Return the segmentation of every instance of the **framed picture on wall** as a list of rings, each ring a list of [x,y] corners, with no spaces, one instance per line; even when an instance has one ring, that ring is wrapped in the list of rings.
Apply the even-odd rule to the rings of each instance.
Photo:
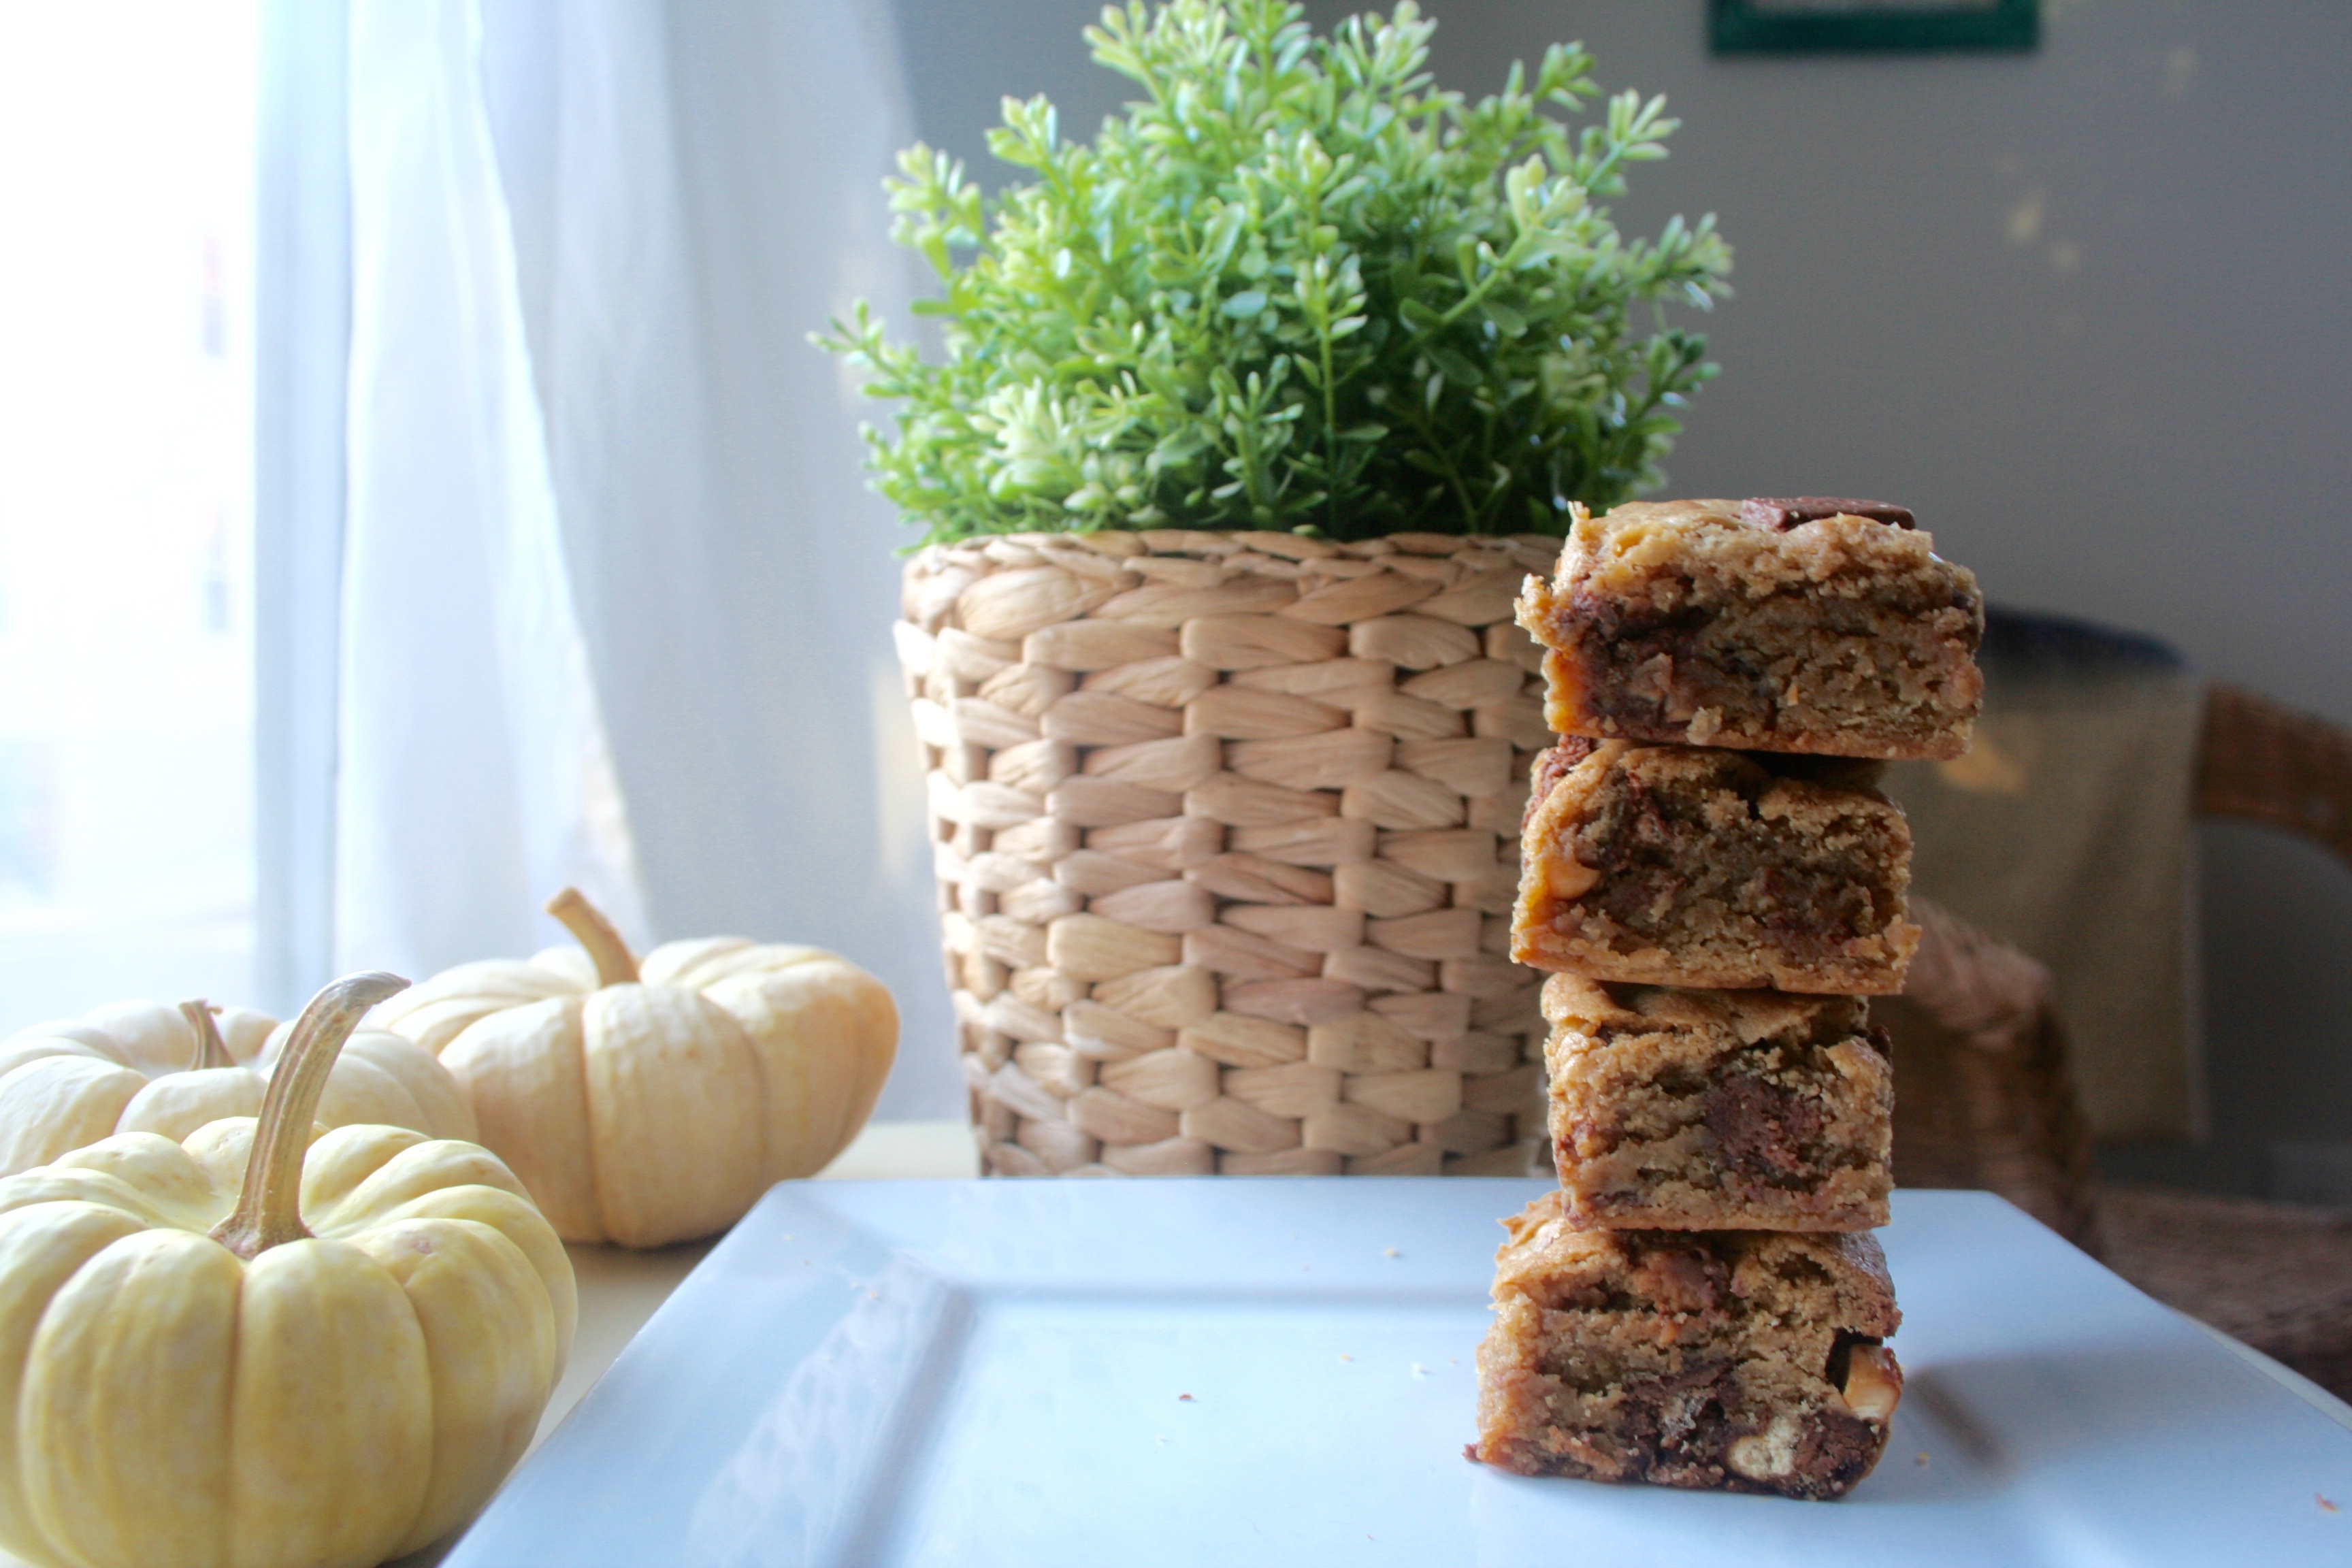
[[[1717,54],[1859,53],[1949,50],[2031,50],[2038,46],[2040,0],[1709,0],[1710,48]]]

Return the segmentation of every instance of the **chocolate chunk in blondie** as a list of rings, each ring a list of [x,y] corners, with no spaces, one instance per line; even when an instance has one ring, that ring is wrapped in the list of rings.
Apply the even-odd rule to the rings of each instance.
[[[1515,1472],[1830,1499],[1844,1494],[1871,1471],[1884,1449],[1903,1384],[1900,1368],[1883,1342],[1901,1321],[1878,1245],[1866,1234],[1577,1230],[1554,1192],[1508,1221],[1493,1289],[1496,1318],[1479,1349],[1479,1432],[1469,1456]]]
[[[1936,556],[1931,535],[1909,526],[1905,509],[1829,498],[1787,498],[1738,503],[1723,500],[1628,504],[1574,524],[1552,581],[1528,578],[1518,620],[1547,648],[1548,716],[1554,731],[1591,737],[1888,759],[1950,759],[1966,751],[1983,688],[1974,657],[1983,631],[1983,605],[1973,574]]]
[[[1907,529],[1916,527],[1916,518],[1908,508],[1850,498],[1801,497],[1793,498],[1749,498],[1741,503],[1740,513],[1742,520],[1782,532],[1804,523],[1843,515],[1858,516],[1895,527]]]
[[[1650,984],[1860,995],[1899,993],[1918,931],[1906,917],[1911,840],[1900,809],[1866,784],[1800,776],[1769,755],[1571,739],[1535,761],[1529,773],[1538,791],[1523,823],[1521,887],[1513,919],[1512,957],[1523,964],[1600,980]]]
[[[1581,1227],[1857,1231],[1889,1222],[1892,1083],[1885,1034],[1870,1028],[1862,999],[1608,985],[1556,973],[1544,985],[1550,1131],[1568,1216]]]

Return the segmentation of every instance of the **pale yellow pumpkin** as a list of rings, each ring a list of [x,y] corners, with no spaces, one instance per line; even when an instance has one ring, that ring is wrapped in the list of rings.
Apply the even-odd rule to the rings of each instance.
[[[291,1026],[240,1007],[214,1012],[200,1001],[173,1006],[133,1001],[101,1008],[77,1019],[37,1026],[0,1041],[0,1177],[24,1172],[117,1132],[149,1131],[177,1142],[215,1120],[257,1115],[276,1051]],[[432,1055],[405,1037],[378,1029],[356,1032],[344,1047],[320,1100],[316,1119],[328,1128],[367,1122],[404,1127],[433,1138],[477,1139],[477,1125],[461,1088]]]
[[[213,1121],[181,1144],[148,1131],[118,1134],[0,1183],[0,1546],[37,1563],[80,1568],[361,1568],[429,1544],[468,1519],[525,1449],[568,1354],[576,1318],[575,1283],[561,1243],[505,1167],[481,1147],[382,1125],[350,1125],[316,1137],[311,1116],[340,1047],[364,1010],[404,983],[379,973],[335,982],[306,1008],[272,1078],[260,1118]]]
[[[435,1051],[468,1094],[486,1144],[514,1169],[564,1239],[647,1247],[712,1234],[732,1225],[773,1182],[814,1173],[849,1143],[869,1113],[895,1056],[899,1021],[887,988],[847,961],[822,950],[723,938],[664,943],[639,963],[606,920],[573,889],[566,889],[547,906],[582,942],[520,962],[471,963],[446,972],[379,1008],[373,1021]]]

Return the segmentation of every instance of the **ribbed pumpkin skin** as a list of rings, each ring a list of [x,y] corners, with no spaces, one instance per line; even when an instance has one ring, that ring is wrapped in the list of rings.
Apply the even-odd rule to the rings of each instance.
[[[312,1237],[270,1247],[247,1262],[206,1234],[236,1208],[256,1131],[251,1118],[213,1121],[182,1144],[146,1131],[115,1135],[0,1183],[0,1407],[17,1414],[0,1426],[0,1545],[35,1563],[112,1568],[363,1568],[436,1541],[476,1510],[524,1451],[567,1357],[577,1319],[573,1278],[561,1243],[509,1171],[482,1147],[381,1125],[345,1126],[320,1136],[302,1161],[301,1215]]]
[[[814,1173],[843,1149],[866,1120],[895,1058],[899,1021],[887,988],[847,961],[816,948],[718,938],[665,943],[644,958],[635,982],[604,984],[582,948],[552,948],[524,962],[477,962],[448,970],[378,1006],[371,1021],[434,1051],[467,1093],[486,1144],[510,1165],[564,1240],[653,1247],[709,1235],[731,1226],[772,1183]]]
[[[115,1133],[146,1131],[177,1142],[216,1119],[257,1116],[278,1048],[290,1027],[257,1012],[230,1007],[219,1016],[220,1036],[235,1065],[191,1068],[195,1037],[179,1009],[149,1001],[101,1007],[80,1018],[37,1026],[0,1040],[0,1177],[28,1171]],[[368,1123],[404,1127],[432,1138],[477,1139],[476,1121],[457,1083],[430,1055],[399,1036],[376,1030],[357,1032],[345,1043],[314,1118],[327,1128]]]

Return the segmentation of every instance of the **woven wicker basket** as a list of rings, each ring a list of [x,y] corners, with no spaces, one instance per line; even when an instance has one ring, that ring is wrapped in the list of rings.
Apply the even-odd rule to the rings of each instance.
[[[1506,957],[1528,763],[1545,744],[1535,645],[1509,618],[1524,574],[1551,566],[1554,541],[1407,535],[1342,546],[1286,534],[1169,531],[1090,535],[1024,534],[925,550],[908,563],[898,644],[926,759],[948,967],[984,1169],[995,1174],[1524,1173],[1544,1152],[1538,980]]]

